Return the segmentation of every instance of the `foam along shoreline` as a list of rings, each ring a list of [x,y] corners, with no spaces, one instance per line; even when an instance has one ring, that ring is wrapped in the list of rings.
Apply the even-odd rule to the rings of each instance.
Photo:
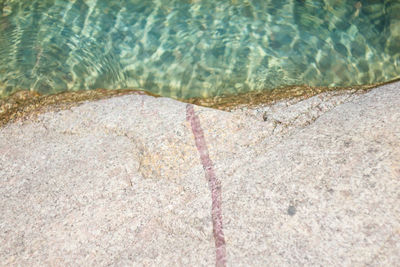
[[[375,88],[363,94],[326,92],[304,99],[283,100],[253,108],[238,108],[229,112],[197,106],[192,107],[196,119],[195,127],[187,116],[187,104],[167,98],[144,95],[125,95],[97,101],[85,102],[67,109],[53,109],[29,119],[7,124],[0,128],[0,222],[0,262],[6,265],[194,265],[213,265],[217,262],[238,265],[258,266],[263,265],[359,265],[392,266],[400,262],[400,207],[398,193],[400,189],[400,82]],[[217,194],[210,191],[207,175],[211,168],[215,177]],[[214,214],[223,218],[217,221],[217,232],[213,232]],[[213,214],[214,206],[221,213]],[[220,206],[213,204],[220,199]],[[197,130],[201,125],[202,133]]]

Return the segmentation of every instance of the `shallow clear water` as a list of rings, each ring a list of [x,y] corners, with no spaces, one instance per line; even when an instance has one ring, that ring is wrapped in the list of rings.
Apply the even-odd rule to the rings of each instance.
[[[28,89],[45,94],[71,90],[103,88],[111,89],[138,88],[162,95],[179,98],[202,97],[259,90],[266,90],[288,85],[341,86],[368,84],[392,80],[400,77],[400,1],[300,0],[123,0],[116,1],[95,0],[0,0],[0,96],[6,96],[17,90]]]

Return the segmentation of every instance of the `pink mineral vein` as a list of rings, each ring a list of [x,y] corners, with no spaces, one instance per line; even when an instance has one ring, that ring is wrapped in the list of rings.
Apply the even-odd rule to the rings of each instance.
[[[193,134],[195,138],[195,143],[200,155],[201,162],[205,171],[205,176],[208,182],[211,193],[212,201],[212,213],[213,234],[215,242],[216,252],[216,266],[226,266],[226,251],[225,240],[223,231],[222,218],[222,208],[221,183],[216,177],[212,162],[210,158],[203,131],[200,122],[199,117],[195,113],[193,105],[187,103],[186,110],[186,120],[190,123]]]

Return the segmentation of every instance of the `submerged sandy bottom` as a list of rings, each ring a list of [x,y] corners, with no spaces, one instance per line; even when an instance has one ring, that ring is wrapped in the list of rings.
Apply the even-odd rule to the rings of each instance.
[[[307,99],[282,100],[269,105],[238,109],[228,112],[190,105],[169,99],[140,95],[128,95],[90,102],[65,110],[55,110],[2,126],[0,132],[0,262],[5,265],[117,265],[213,265],[217,263],[237,266],[284,265],[351,265],[392,266],[400,261],[400,110],[400,83],[393,83],[362,94],[351,92],[326,92]]]
[[[5,98],[0,98],[0,127],[8,123],[38,115],[39,114],[52,111],[63,110],[79,105],[87,101],[95,101],[112,97],[132,94],[147,95],[155,97],[160,97],[160,95],[156,95],[142,89],[121,89],[109,90],[100,88],[93,90],[84,90],[63,92],[55,94],[44,95],[33,91],[21,90]],[[384,82],[379,84],[370,84],[361,86],[341,87],[314,87],[302,85],[283,87],[270,90],[257,91],[238,94],[228,94],[220,96],[205,98],[198,98],[176,99],[176,100],[201,106],[213,108],[221,110],[230,111],[244,107],[255,108],[265,105],[270,105],[280,100],[297,99],[305,99],[324,92],[335,92],[349,94],[357,92],[361,93],[369,90],[375,87],[384,85]],[[386,83],[391,83],[396,81],[390,81]]]

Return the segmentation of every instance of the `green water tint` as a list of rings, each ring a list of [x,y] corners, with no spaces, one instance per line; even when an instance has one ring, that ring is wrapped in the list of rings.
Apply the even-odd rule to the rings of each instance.
[[[109,89],[140,88],[159,95],[177,98],[205,97],[265,90],[291,85],[332,86],[346,87],[354,85],[373,84],[398,79],[400,75],[400,1],[290,0],[203,0],[122,0],[118,1],[98,0],[54,1],[44,0],[0,0],[0,97],[5,97],[18,90],[31,90],[45,94],[86,89],[105,88]]]

